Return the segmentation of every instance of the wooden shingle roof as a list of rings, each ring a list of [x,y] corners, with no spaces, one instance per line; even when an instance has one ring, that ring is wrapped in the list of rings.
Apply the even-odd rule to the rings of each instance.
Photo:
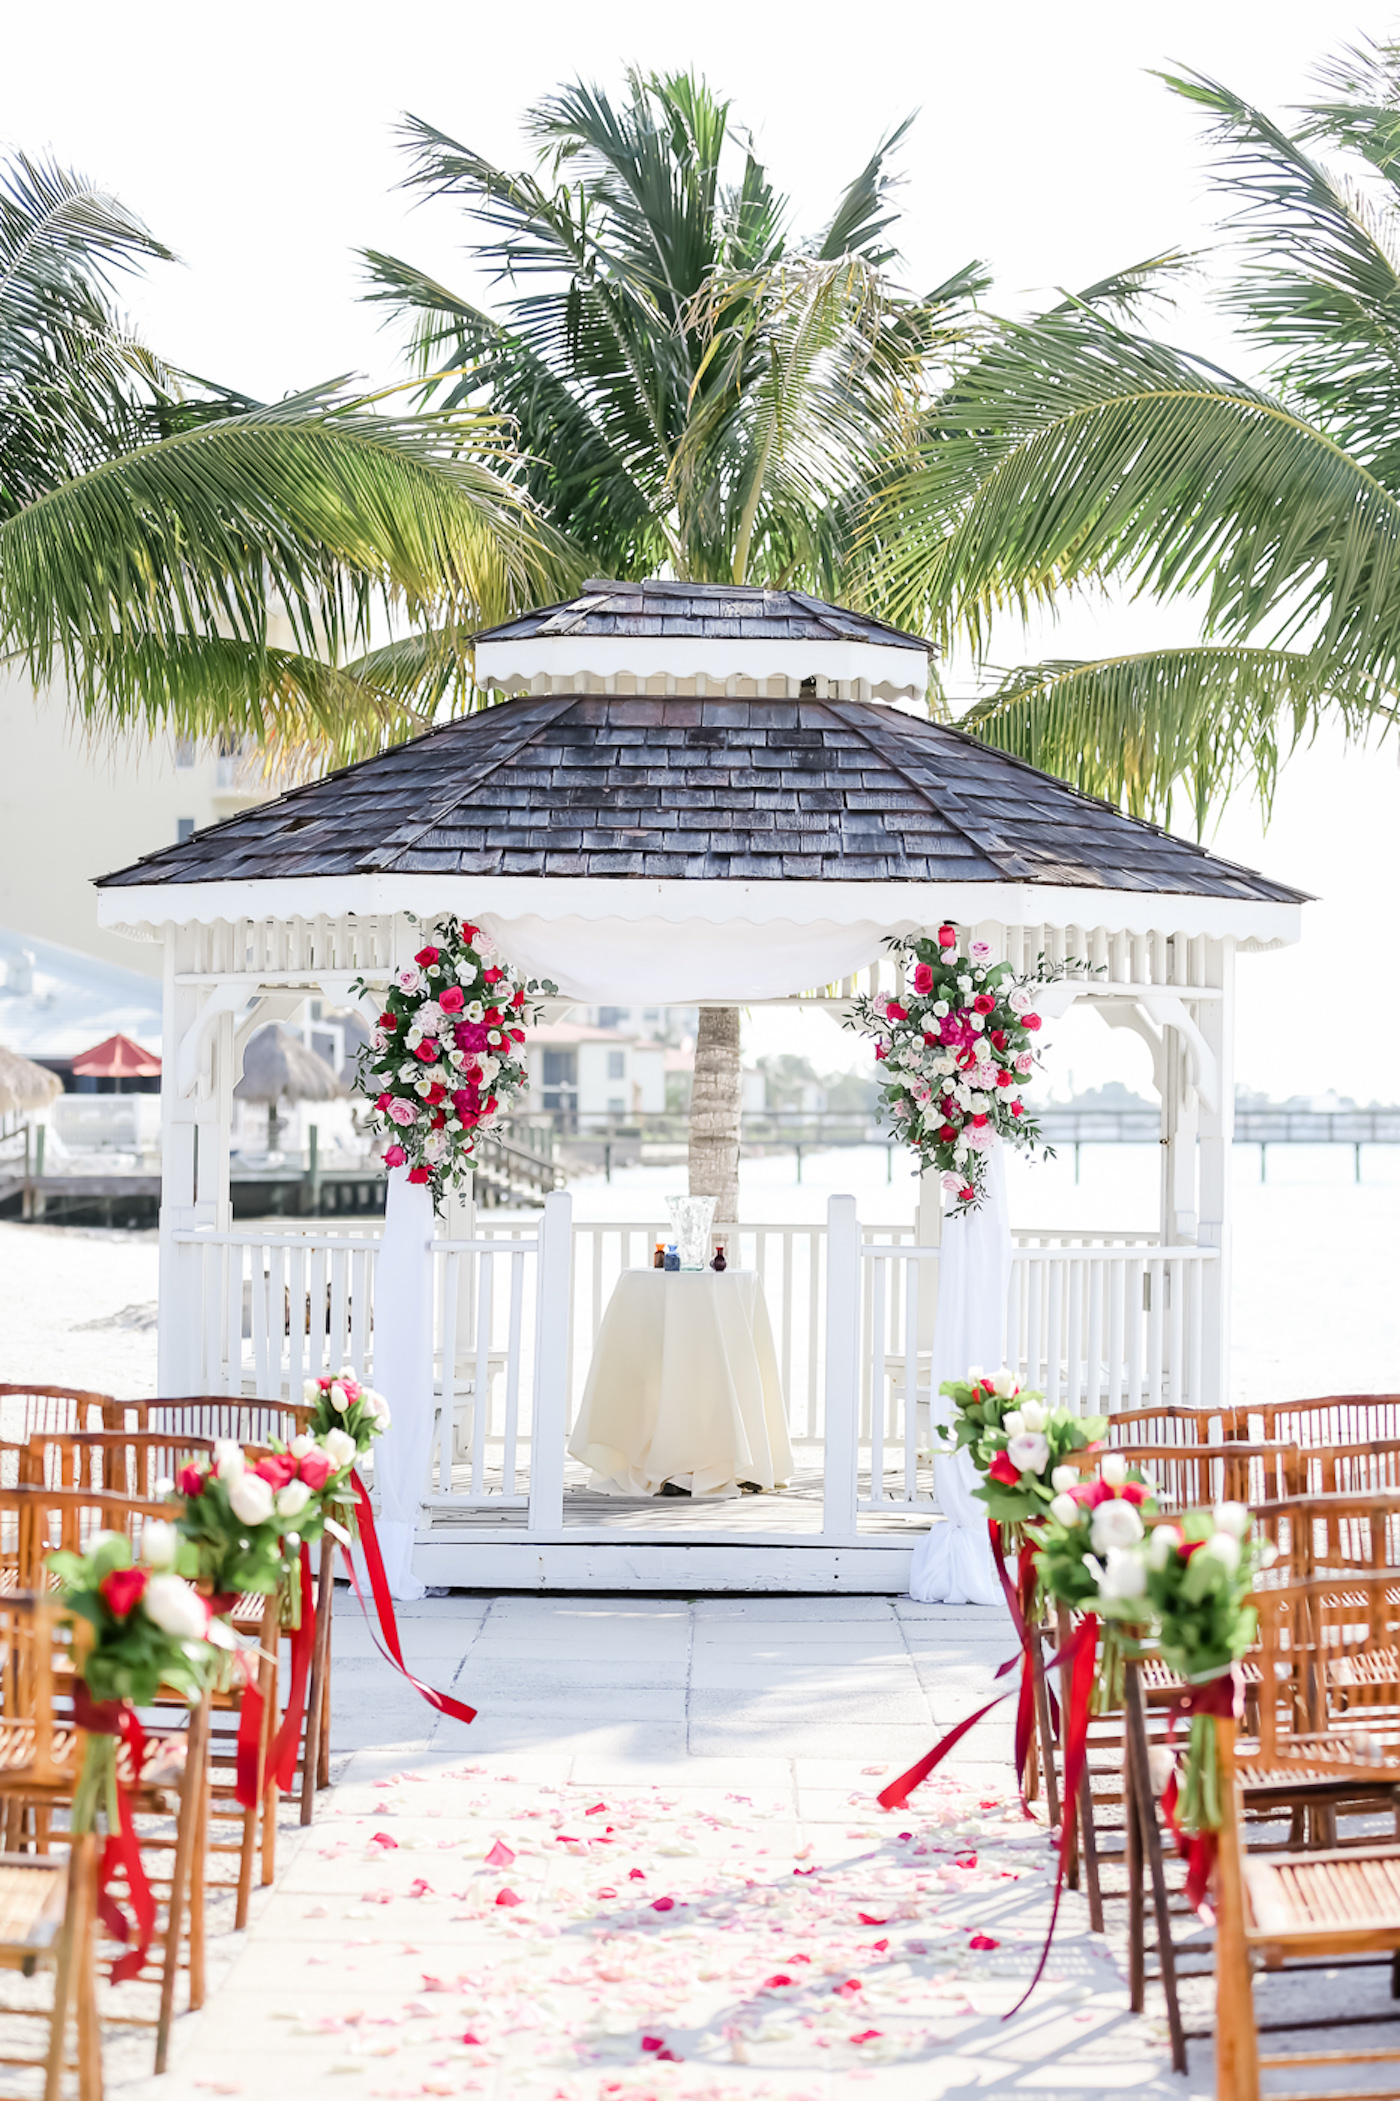
[[[106,887],[414,871],[487,875],[952,882],[1001,881],[1292,903],[1301,895],[1091,798],[959,732],[877,702],[553,695],[508,700],[249,810],[104,879]]]
[[[621,583],[597,579],[586,582],[577,598],[565,603],[534,610],[476,635],[477,644],[524,640],[536,637],[600,637],[758,641],[864,642],[931,654],[931,643],[869,616],[838,607],[796,590],[649,580]]]

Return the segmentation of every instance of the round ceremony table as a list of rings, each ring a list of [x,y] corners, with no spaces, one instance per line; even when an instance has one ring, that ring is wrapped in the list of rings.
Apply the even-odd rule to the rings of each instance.
[[[791,1479],[793,1462],[771,1327],[758,1273],[745,1270],[674,1272],[638,1268],[623,1271],[604,1314],[568,1452],[591,1469],[593,1490],[625,1496],[655,1496],[668,1481],[698,1497],[733,1497],[745,1482],[769,1491]]]

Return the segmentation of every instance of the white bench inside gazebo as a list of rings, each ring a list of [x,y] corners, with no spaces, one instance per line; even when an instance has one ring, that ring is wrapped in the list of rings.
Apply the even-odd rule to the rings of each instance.
[[[306,1377],[350,1362],[373,1383],[376,1231],[360,1223],[233,1223],[229,1198],[230,1102],[249,1035],[312,999],[366,1001],[449,912],[483,925],[510,959],[559,983],[562,1002],[844,1007],[857,988],[898,990],[882,939],[953,921],[1023,968],[1043,954],[1069,969],[1037,1002],[1049,1018],[1080,1002],[1147,1040],[1162,1113],[1161,1211],[1156,1232],[1016,1234],[1005,1357],[1031,1383],[1082,1411],[1227,1401],[1235,957],[1298,939],[1299,895],[1112,811],[897,704],[922,690],[922,644],[797,594],[721,592],[704,586],[604,586],[481,641],[478,675],[524,693],[152,857],[102,884],[101,923],[165,946],[160,1391],[295,1395]],[[908,1228],[863,1224],[853,1196],[832,1197],[825,1224],[740,1221],[725,1234],[731,1263],[758,1269],[769,1304],[799,1472],[789,1492],[713,1504],[593,1496],[564,1452],[603,1309],[623,1267],[648,1262],[665,1219],[575,1223],[567,1193],[520,1217],[454,1200],[432,1243],[437,1432],[414,1566],[426,1582],[497,1588],[904,1590],[916,1535],[939,1516],[926,1452],[942,1199],[930,1175]]]

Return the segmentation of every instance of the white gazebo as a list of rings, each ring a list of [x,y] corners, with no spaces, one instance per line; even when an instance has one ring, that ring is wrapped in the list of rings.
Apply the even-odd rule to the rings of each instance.
[[[1041,1004],[1051,1016],[1080,1000],[1149,1043],[1162,1114],[1162,1204],[1157,1232],[1017,1234],[1007,1312],[1006,1359],[1050,1394],[1081,1408],[1223,1405],[1227,1397],[1235,957],[1298,940],[1301,895],[1141,822],[925,717],[926,643],[800,593],[654,582],[589,585],[574,603],[530,614],[478,639],[478,681],[510,697],[157,853],[100,884],[100,923],[165,949],[160,1390],[282,1394],[348,1359],[373,1380],[376,1234],[323,1221],[235,1230],[229,1203],[230,1104],[249,1036],[315,997],[347,1006],[361,978],[373,992],[447,913],[480,923],[512,961],[559,984],[562,1003],[844,1006],[858,989],[896,985],[882,942],[953,920],[1019,966],[1075,959]],[[574,1225],[567,1195],[515,1219],[456,1202],[432,1245],[435,1440],[415,1566],[426,1581],[502,1587],[905,1589],[914,1539],[939,1513],[926,1460],[929,1355],[936,1326],[940,1197],[929,1176],[911,1228],[862,1227],[853,1197],[832,1198],[827,1224],[739,1224],[738,1259],[764,1277],[800,1471],[790,1493],[719,1504],[604,1502],[567,1475],[564,1447],[603,1308],[620,1268],[647,1260],[660,1220]]]

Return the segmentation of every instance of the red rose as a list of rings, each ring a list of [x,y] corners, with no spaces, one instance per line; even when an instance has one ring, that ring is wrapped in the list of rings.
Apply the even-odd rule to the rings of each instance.
[[[1039,1030],[1041,1026],[1041,1019],[1037,1013],[1027,1013],[1021,1017],[1021,1026],[1028,1031],[1034,1032]]]
[[[430,1129],[444,1129],[447,1120],[445,1111],[438,1108],[430,1119]]]
[[[496,1112],[498,1104],[496,1096],[492,1095],[487,1097],[483,1112],[486,1115],[490,1115]]]
[[[989,1478],[1009,1486],[1018,1486],[1020,1482],[1020,1472],[1010,1460],[1008,1453],[1004,1450],[998,1453],[988,1469]]]
[[[996,1084],[1000,1087],[1008,1087],[1014,1084],[1013,1074],[1005,1070],[1000,1070],[997,1075]]]
[[[518,988],[514,994],[510,1003],[512,1008],[518,1008],[522,1007],[525,1001],[525,994],[523,988]]]
[[[877,1044],[875,1051],[875,1056],[877,1061],[884,1061],[887,1055],[886,1047],[881,1044]]]
[[[264,1480],[276,1491],[286,1486],[297,1477],[298,1461],[289,1453],[272,1453],[257,1461],[251,1471]]]
[[[1023,1115],[1023,1105],[1019,1100],[1014,1102],[1010,1106],[1012,1115],[1018,1118]]]
[[[429,1167],[421,1166],[411,1170],[407,1178],[410,1184],[424,1184],[430,1182],[432,1177],[432,1171]]]
[[[886,1005],[887,1018],[894,1021],[902,1021],[908,1018],[907,1010],[897,1001],[891,1000]]]
[[[386,1148],[382,1157],[386,1167],[396,1167],[404,1165],[407,1159],[407,1154],[402,1145],[396,1143]]]
[[[478,940],[479,930],[475,925],[463,924],[461,930],[462,940],[470,946]]]
[[[297,1477],[314,1492],[320,1492],[335,1470],[328,1456],[319,1450],[305,1454],[301,1459]]]
[[[1148,1491],[1143,1484],[1129,1481],[1122,1484],[1118,1492],[1120,1499],[1127,1500],[1136,1505],[1141,1505],[1147,1498]]]
[[[177,1488],[180,1495],[192,1499],[202,1494],[205,1483],[205,1473],[197,1463],[191,1462],[181,1468],[177,1477]]]
[[[386,1011],[380,1014],[378,1024],[382,1029],[392,1032],[398,1027],[398,1019],[391,1013]]]
[[[492,966],[483,970],[483,980],[488,984],[493,984],[500,981],[504,976],[504,972],[498,967]]]
[[[969,1202],[975,1198],[976,1192],[972,1185],[968,1184],[963,1187],[958,1193],[960,1201]]]
[[[434,1081],[430,1087],[427,1096],[423,1098],[429,1107],[434,1107],[446,1097],[447,1090],[441,1082]]]
[[[460,986],[453,985],[444,989],[439,996],[438,1003],[442,1011],[449,1014],[462,1011],[465,1003],[465,996]]]
[[[416,1047],[414,1054],[421,1061],[425,1063],[437,1061],[439,1055],[439,1046],[434,1039],[426,1039]]]
[[[989,1039],[995,1049],[1004,1052],[1007,1047],[1007,1038],[1004,1030],[994,1030],[989,1033]]]
[[[429,945],[416,953],[414,961],[425,967],[438,963],[440,959],[440,952],[437,947]]]
[[[925,963],[918,963],[915,968],[913,974],[913,984],[915,992],[922,995],[931,991],[933,984],[933,972],[931,966]]]
[[[975,996],[973,1003],[973,1011],[984,1016],[994,1011],[995,1002],[990,995],[984,993]]]
[[[486,1009],[483,1019],[487,1027],[498,1027],[504,1019],[503,1012],[497,1007],[493,1006]]]
[[[985,1126],[988,1120],[986,1114],[979,1112],[972,1116],[971,1121],[974,1126],[979,1128]]]
[[[480,1112],[471,1110],[459,1111],[459,1118],[465,1129],[469,1130],[475,1127],[480,1120]]]
[[[518,1028],[511,1028],[507,1033],[514,1042],[522,1044],[525,1039],[525,1032]]]
[[[148,1572],[143,1568],[112,1569],[101,1581],[99,1590],[115,1617],[124,1620],[139,1602],[147,1586]]]
[[[381,1112],[387,1110],[393,1098],[392,1094],[386,1091],[378,1096],[376,1100],[376,1108]]]
[[[937,938],[940,946],[944,948],[956,947],[958,938],[956,931],[950,924],[943,924],[938,930]]]
[[[940,1142],[951,1142],[957,1137],[956,1129],[952,1124],[944,1123],[941,1127],[938,1134]]]

